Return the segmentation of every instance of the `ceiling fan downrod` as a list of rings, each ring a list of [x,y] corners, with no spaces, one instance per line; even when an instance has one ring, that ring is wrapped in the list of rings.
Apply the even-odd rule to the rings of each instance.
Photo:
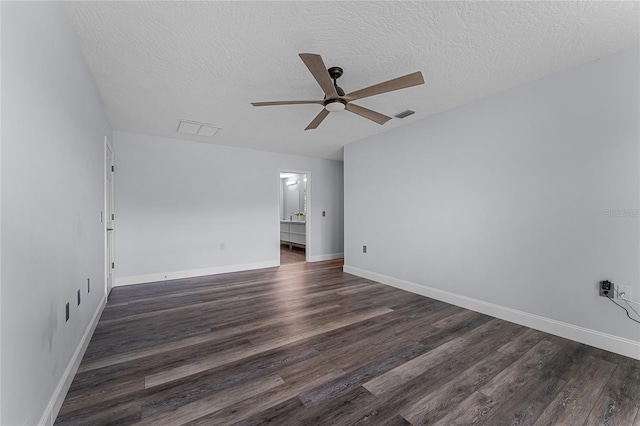
[[[344,96],[345,94],[344,90],[337,85],[337,79],[341,77],[343,73],[343,69],[340,67],[332,67],[328,69],[329,76],[333,79],[333,83],[337,93],[340,96]]]

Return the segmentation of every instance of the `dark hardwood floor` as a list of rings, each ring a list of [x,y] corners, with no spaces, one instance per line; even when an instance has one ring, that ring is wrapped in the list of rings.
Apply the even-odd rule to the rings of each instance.
[[[291,248],[287,245],[280,245],[280,259],[281,265],[286,265],[294,263],[305,262],[306,260],[306,253],[304,248],[293,247]]]
[[[640,425],[640,362],[631,359],[343,273],[341,260],[313,263],[294,263],[277,268],[114,288],[57,419],[57,425],[259,425],[405,425],[409,424],[544,425]]]

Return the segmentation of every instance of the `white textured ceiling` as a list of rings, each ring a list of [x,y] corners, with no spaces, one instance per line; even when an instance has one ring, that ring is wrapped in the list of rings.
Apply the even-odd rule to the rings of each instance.
[[[622,2],[372,2],[368,1],[272,2],[166,2],[154,2],[64,2],[64,8],[77,33],[83,53],[94,76],[114,130],[333,159],[341,159],[343,145],[560,71],[640,44],[640,2]],[[297,53],[320,53],[327,66],[341,66],[345,73],[337,83],[348,92],[416,71],[422,71],[426,84],[361,100],[356,103],[390,116],[410,108],[417,113],[402,120],[394,119],[382,126],[349,112],[332,113],[316,130],[303,130],[323,107],[316,105],[252,107],[249,102],[279,100],[322,99],[323,93]],[[213,139],[177,134],[178,119],[194,120],[224,127]]]

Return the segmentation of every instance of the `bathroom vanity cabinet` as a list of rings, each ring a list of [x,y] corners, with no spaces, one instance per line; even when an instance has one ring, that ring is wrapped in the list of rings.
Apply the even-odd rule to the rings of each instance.
[[[306,248],[306,222],[300,221],[280,220],[280,238],[281,244],[286,244],[290,246]]]

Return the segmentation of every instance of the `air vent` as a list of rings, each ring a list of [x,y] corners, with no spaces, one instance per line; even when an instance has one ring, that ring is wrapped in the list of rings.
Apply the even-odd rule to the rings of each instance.
[[[395,115],[396,118],[402,119],[407,117],[415,113],[416,112],[411,110],[407,110]]]
[[[222,127],[204,123],[194,121],[186,120],[180,120],[177,132],[183,134],[213,138],[216,134]]]

